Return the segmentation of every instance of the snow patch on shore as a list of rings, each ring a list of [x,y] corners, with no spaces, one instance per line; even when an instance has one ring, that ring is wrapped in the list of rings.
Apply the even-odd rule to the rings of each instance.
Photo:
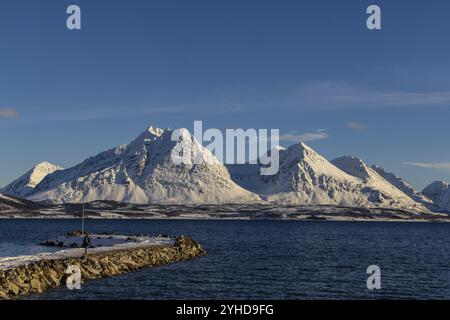
[[[81,258],[84,254],[84,249],[80,248],[74,248],[52,252],[45,252],[34,255],[26,255],[14,257],[6,257],[0,258],[0,270],[6,270],[36,262],[43,260],[58,260],[70,258]],[[176,242],[173,238],[163,237],[139,237],[140,242],[132,242],[121,243],[110,246],[104,246],[88,249],[89,254],[98,254],[113,251],[126,250],[152,246],[167,245],[172,245]]]

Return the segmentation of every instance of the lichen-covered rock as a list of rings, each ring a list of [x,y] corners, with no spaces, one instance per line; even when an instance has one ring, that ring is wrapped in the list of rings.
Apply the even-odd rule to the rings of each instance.
[[[0,289],[0,299],[6,300],[10,298],[9,297],[7,293],[7,292],[4,291]]]
[[[16,285],[13,281],[9,281],[8,283],[8,287],[9,291],[10,294],[19,295],[20,291],[20,287]]]
[[[43,281],[37,278],[32,278],[30,282],[31,288],[34,292],[42,293],[45,289],[45,285]]]
[[[117,275],[147,267],[152,267],[193,258],[207,254],[200,245],[192,239],[183,236],[177,238],[174,245],[146,246],[125,250],[114,250],[104,253],[86,256],[78,258],[71,258],[56,260],[42,260],[38,262],[5,271],[0,271],[0,299],[9,299],[10,297],[29,294],[30,292],[40,293],[49,288],[55,288],[64,283],[67,276],[65,273],[69,265],[74,265],[79,267],[81,271],[82,282],[92,279]]]

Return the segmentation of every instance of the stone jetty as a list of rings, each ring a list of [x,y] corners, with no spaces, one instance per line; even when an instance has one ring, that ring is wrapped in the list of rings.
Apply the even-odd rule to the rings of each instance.
[[[146,244],[137,244],[131,247],[123,248],[104,248],[100,251],[93,251],[87,255],[83,254],[81,250],[75,251],[79,254],[55,258],[51,255],[36,261],[30,262],[4,270],[0,270],[0,299],[8,299],[33,293],[41,293],[47,289],[59,287],[66,284],[67,275],[66,271],[69,266],[77,266],[81,272],[81,283],[89,280],[112,276],[134,271],[147,267],[153,267],[194,258],[207,254],[197,242],[187,237],[177,237],[173,244],[152,245]]]

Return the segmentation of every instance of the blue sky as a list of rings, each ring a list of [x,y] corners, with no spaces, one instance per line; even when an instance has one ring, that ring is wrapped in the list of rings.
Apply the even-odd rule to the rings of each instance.
[[[307,135],[317,140],[306,142],[329,159],[346,154],[358,156],[370,164],[375,163],[404,177],[419,189],[436,179],[450,181],[450,149],[448,145],[450,134],[450,43],[448,39],[450,28],[450,3],[446,1],[376,1],[354,0],[339,1],[211,0],[174,1],[76,0],[3,0],[0,9],[0,133],[2,150],[0,160],[0,186],[7,184],[38,162],[49,161],[67,167],[116,144],[129,142],[148,126],[192,128],[194,120],[204,120],[204,127],[227,128],[280,128],[287,139],[283,144],[292,144],[292,137]],[[65,26],[66,7],[77,3],[82,9],[82,31],[68,31]],[[376,3],[382,8],[382,31],[369,31],[366,27],[366,7]]]

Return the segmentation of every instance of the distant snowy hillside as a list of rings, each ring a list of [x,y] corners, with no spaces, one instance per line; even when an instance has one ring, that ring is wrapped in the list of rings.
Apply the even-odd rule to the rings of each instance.
[[[0,194],[0,215],[9,213],[14,212],[28,212],[26,211],[41,209],[42,207],[41,205],[22,199],[17,198],[2,194]]]
[[[365,185],[379,191],[381,196],[383,196],[386,200],[390,199],[390,201],[394,200],[396,202],[395,206],[406,207],[414,207],[426,210],[421,204],[400,189],[381,175],[376,170],[365,163],[365,162],[358,158],[349,156],[343,156],[332,161],[332,163],[345,172],[353,176],[362,180]]]
[[[435,181],[428,186],[423,190],[423,194],[425,195],[432,200],[441,208],[445,210],[450,212],[450,185],[447,183],[443,181]]]
[[[38,164],[22,176],[5,187],[0,190],[3,194],[9,195],[21,198],[25,198],[34,192],[34,188],[48,175],[58,170],[62,170],[63,168],[48,162],[43,162]]]
[[[252,203],[260,200],[258,196],[242,188],[233,182],[225,166],[217,160],[211,152],[199,144],[186,128],[179,130],[180,136],[178,141],[171,141],[173,130],[168,129],[164,130],[150,127],[128,145],[121,145],[113,149],[101,153],[86,160],[77,166],[48,175],[36,188],[34,193],[27,198],[36,201],[44,201],[56,203],[61,203],[102,200],[110,200],[129,203],[188,204]],[[171,157],[172,151],[182,149],[191,151],[191,157],[201,159],[200,164],[174,164]]]

